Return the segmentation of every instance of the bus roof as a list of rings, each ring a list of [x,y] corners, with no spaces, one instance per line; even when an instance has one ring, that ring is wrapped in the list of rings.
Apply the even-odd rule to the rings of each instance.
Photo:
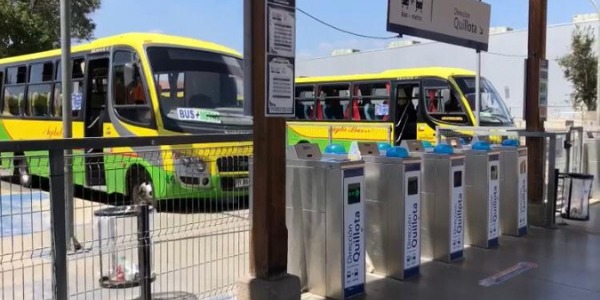
[[[153,33],[127,33],[96,39],[90,42],[72,46],[72,53],[87,51],[118,45],[128,45],[138,49],[143,45],[154,44],[180,46],[195,48],[202,50],[214,52],[220,52],[229,55],[241,58],[241,54],[230,48],[210,42],[189,38],[177,36]],[[46,51],[0,59],[0,64],[9,64],[23,61],[40,59],[60,56],[61,52],[60,49]]]
[[[395,69],[389,70],[379,73],[370,73],[346,75],[330,76],[304,77],[296,77],[296,83],[307,83],[328,82],[351,81],[374,80],[393,79],[416,78],[426,76],[438,76],[443,78],[447,78],[454,75],[460,75],[475,76],[474,72],[465,69],[442,67],[426,67],[422,68]]]

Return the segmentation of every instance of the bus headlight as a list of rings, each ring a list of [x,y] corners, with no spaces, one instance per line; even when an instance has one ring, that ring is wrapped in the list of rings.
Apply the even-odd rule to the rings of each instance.
[[[174,167],[177,179],[183,184],[191,186],[208,187],[210,183],[209,174],[207,174],[207,164],[205,161],[198,157],[189,156],[178,152],[173,152],[174,163]]]
[[[180,163],[187,169],[194,171],[203,172],[206,170],[206,163],[201,159],[197,157],[181,156],[179,159]]]

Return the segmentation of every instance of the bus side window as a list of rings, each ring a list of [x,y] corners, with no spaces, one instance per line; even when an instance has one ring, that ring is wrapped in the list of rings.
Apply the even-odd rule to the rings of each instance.
[[[430,117],[437,120],[450,123],[466,124],[469,121],[460,101],[459,94],[450,86],[446,80],[438,79],[425,79],[423,82],[423,89],[424,93],[423,98],[423,103],[425,110]]]
[[[315,94],[313,85],[297,85],[295,89],[296,118],[302,120],[309,120],[313,118],[313,114],[315,103]]]
[[[15,67],[7,68],[6,78],[4,90],[4,103],[3,114],[9,116],[24,116],[27,108],[26,103],[25,91],[27,75],[27,67],[23,66]]]
[[[76,102],[74,107],[72,102],[72,114],[73,118],[78,118],[81,107],[76,107],[82,105],[83,97],[83,82],[85,70],[85,58],[73,58],[72,75],[72,94],[71,101],[74,98],[82,101],[78,103]],[[60,60],[56,63],[56,77],[55,81],[51,112],[53,117],[58,118],[62,118],[62,87],[61,82],[62,78],[61,71],[61,63]]]
[[[152,112],[147,95],[146,87],[142,75],[142,71],[139,66],[135,61],[134,57],[134,53],[129,51],[119,50],[114,53],[112,70],[113,74],[112,78],[113,82],[113,102],[114,108],[118,115],[125,120],[144,125],[150,125],[152,118]]]
[[[342,120],[345,118],[344,113],[347,106],[350,102],[350,88],[349,84],[337,84],[333,85],[322,85],[321,88],[320,102],[323,107],[323,120]]]
[[[374,82],[372,83],[361,83],[356,85],[355,94],[355,98],[359,99],[358,108],[358,116],[360,120],[375,121],[384,121],[389,119],[390,95],[390,91],[391,87],[389,83],[383,82]]]
[[[43,63],[37,63],[30,66],[29,78],[28,95],[29,102],[28,113],[30,116],[37,117],[47,117],[51,115],[50,109],[52,105],[51,100],[52,83],[54,71],[54,64],[51,62],[47,62]]]
[[[4,103],[3,91],[4,81],[4,73],[1,68],[0,71],[0,103]]]

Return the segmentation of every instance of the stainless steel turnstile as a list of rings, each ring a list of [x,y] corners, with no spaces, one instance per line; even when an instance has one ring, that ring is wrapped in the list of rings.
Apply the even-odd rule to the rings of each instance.
[[[344,299],[364,293],[365,274],[364,199],[365,184],[364,179],[364,162],[360,160],[351,161],[344,156],[326,158],[321,156],[318,146],[313,144],[301,144],[288,148],[286,190],[286,221],[288,229],[288,269],[290,273],[299,276],[303,289],[314,294],[333,299]]]
[[[466,243],[469,245],[486,248],[494,247],[498,245],[498,239],[500,232],[500,208],[499,204],[500,198],[500,175],[501,171],[499,157],[499,152],[490,150],[465,150],[465,173],[466,182],[465,186],[466,196]]]
[[[523,146],[517,147],[504,146],[496,148],[500,153],[500,218],[501,234],[513,236],[522,236],[527,234],[528,218],[527,214],[528,208],[527,181],[527,148]]]
[[[451,262],[463,258],[464,240],[464,206],[465,156],[460,154],[449,154],[423,153],[423,164],[422,205],[423,209],[422,216],[422,257],[447,262]]]
[[[382,156],[378,155],[363,155],[362,157],[365,162],[366,194],[366,231],[367,244],[366,249],[372,263],[374,273],[402,280],[419,274],[420,260],[420,249],[421,197],[420,193],[421,179],[421,159],[412,157],[402,158]]]

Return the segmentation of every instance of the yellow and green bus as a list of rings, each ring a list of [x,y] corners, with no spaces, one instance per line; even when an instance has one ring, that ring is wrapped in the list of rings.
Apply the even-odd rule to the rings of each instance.
[[[296,115],[294,120],[290,120],[287,125],[287,142],[291,145],[301,142],[318,143],[322,150],[330,143],[342,144],[348,151],[352,141],[385,142],[398,145],[404,140],[419,140],[435,142],[435,126],[475,126],[475,73],[464,69],[440,67],[428,67],[426,68],[398,69],[385,71],[380,73],[317,77],[300,77],[296,79],[295,93]],[[480,126],[491,127],[514,127],[514,122],[503,100],[490,81],[482,77],[481,84]]]
[[[252,119],[243,115],[243,64],[241,55],[234,50],[213,43],[169,35],[141,33],[128,33],[99,39],[72,47],[72,73],[73,93],[71,97],[74,138],[150,136],[211,133],[225,135],[234,132],[251,133]],[[125,195],[132,200],[137,199],[135,192],[141,184],[151,184],[154,200],[188,197],[210,198],[248,194],[248,162],[252,147],[250,142],[213,143],[164,147],[81,149],[74,152],[74,183],[80,186]],[[5,141],[62,138],[62,107],[60,53],[59,49],[0,60],[0,139]],[[48,163],[43,161],[31,161],[37,157],[47,157],[47,151],[27,153],[2,153],[2,167],[13,169],[23,185],[31,185],[31,175],[48,176]]]

